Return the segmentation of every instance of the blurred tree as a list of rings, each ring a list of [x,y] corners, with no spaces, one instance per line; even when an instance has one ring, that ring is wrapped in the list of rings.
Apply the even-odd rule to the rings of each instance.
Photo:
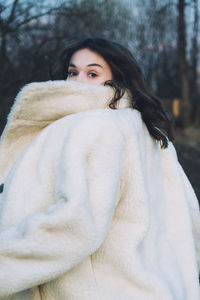
[[[28,28],[30,32],[35,26],[37,21],[42,17],[50,14],[53,10],[53,9],[37,3],[33,1],[26,1],[14,0],[7,4],[5,0],[0,3],[0,9],[1,13],[0,18],[0,34],[1,38],[0,51],[0,60],[1,66],[5,66],[9,63],[12,63],[13,51],[12,46],[11,48],[13,42],[18,43],[24,39],[22,35]]]
[[[155,93],[160,97],[164,99],[170,99],[177,98],[181,99],[182,116],[182,125],[186,126],[190,125],[192,121],[196,123],[200,122],[200,105],[199,101],[200,93],[198,87],[198,72],[199,58],[198,54],[199,44],[199,17],[198,0],[193,0],[186,3],[186,0],[150,0],[148,1],[142,0],[136,3],[138,16],[135,26],[137,27],[135,39],[135,45],[137,50],[139,62],[143,68],[147,80],[152,87]]]
[[[30,64],[33,58],[30,52],[29,54],[30,45],[33,46],[33,42],[31,38],[34,30],[38,30],[41,19],[53,12],[54,8],[42,3],[37,3],[30,0],[27,1],[15,0],[9,2],[4,0],[0,2],[0,60],[0,93],[1,97],[0,108],[0,123],[1,131],[6,121],[5,117],[9,111],[12,101],[17,89],[27,82],[27,79],[32,70],[28,69],[26,64]],[[26,49],[26,51],[22,50]]]
[[[75,37],[80,37],[94,35],[99,36],[103,36],[127,44],[129,40],[133,39],[133,30],[128,31],[129,24],[133,17],[131,11],[129,11],[125,5],[115,0],[109,0],[111,1],[103,0],[68,0],[67,2],[63,2],[56,12],[54,24],[55,24],[52,29],[52,34],[56,37],[54,45],[54,48],[52,48],[52,57],[62,48],[63,48],[68,40]]]
[[[189,92],[190,94],[189,86],[190,88],[189,81],[189,67],[187,59],[187,46],[186,41],[187,43],[186,34],[186,23],[185,19],[186,1],[184,0],[178,0],[177,8],[178,10],[178,41],[179,61],[180,71],[181,83],[182,109],[183,124],[185,128],[186,127],[189,126],[190,122],[190,111],[191,113],[190,97]]]
[[[138,17],[137,28],[137,33],[136,40],[138,54],[140,63],[143,67],[146,78],[156,93],[162,98],[167,98],[180,97],[180,84],[177,60],[178,60],[178,53],[176,45],[177,37],[176,23],[177,13],[171,1],[167,0],[160,1],[158,0],[150,0],[147,2],[143,0],[137,3],[139,19]]]
[[[197,69],[198,71],[199,51],[198,39],[199,31],[199,11],[198,2],[197,0],[193,0],[193,29],[192,39],[191,56],[191,81],[190,85],[191,89],[191,121],[197,125],[200,125],[200,103],[199,99],[200,95],[198,87],[198,76]]]

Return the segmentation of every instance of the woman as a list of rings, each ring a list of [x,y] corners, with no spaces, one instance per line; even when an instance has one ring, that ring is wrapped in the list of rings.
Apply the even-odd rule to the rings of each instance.
[[[60,63],[53,77],[61,80],[29,84],[19,94],[13,107],[1,140],[0,155],[1,184],[0,214],[0,299],[33,299],[64,300],[69,299],[94,300],[98,299],[111,300],[125,299],[196,300],[200,297],[198,281],[198,269],[200,241],[200,219],[197,199],[190,184],[177,160],[176,154],[171,141],[173,137],[172,124],[168,115],[157,98],[151,95],[145,86],[140,69],[129,51],[117,43],[98,38],[90,38],[76,41],[62,52]]]

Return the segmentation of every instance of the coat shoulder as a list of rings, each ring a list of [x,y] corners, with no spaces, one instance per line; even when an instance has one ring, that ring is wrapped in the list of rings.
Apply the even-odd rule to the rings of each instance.
[[[139,131],[141,131],[137,129],[140,127],[141,119],[139,112],[129,108],[127,109],[98,109],[81,112],[67,116],[59,120],[54,123],[53,128],[55,128],[56,135],[60,135],[64,137],[65,143],[71,142],[76,143],[83,145],[94,143],[101,139],[105,140],[111,139],[112,141],[116,140],[120,141],[125,140],[127,141],[130,137],[137,136]]]
[[[113,139],[118,137],[118,138],[123,136],[123,131],[121,127],[118,114],[113,110],[105,109],[101,109],[99,110],[93,110],[85,112],[80,113],[73,115],[73,127],[71,133],[75,138],[75,136],[81,139],[85,138],[84,139],[85,142],[89,140],[93,140],[99,138],[99,137],[104,136],[104,138],[109,137]]]
[[[136,130],[137,128],[142,126],[142,122],[141,117],[139,112],[133,109],[127,108],[129,109],[105,109],[91,110],[83,112],[78,113],[73,115],[74,123],[75,126],[72,128],[84,127],[88,127],[89,131],[92,130],[97,129],[105,131],[112,130],[119,133],[124,133],[130,130],[132,131],[134,126]]]

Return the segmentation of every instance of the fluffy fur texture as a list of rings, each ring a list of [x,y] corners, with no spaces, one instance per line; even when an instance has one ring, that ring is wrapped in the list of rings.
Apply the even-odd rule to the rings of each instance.
[[[72,82],[56,81],[58,82],[34,83],[26,86],[19,94],[11,112],[1,140],[0,155],[1,182],[4,182],[4,191],[0,195],[0,299],[8,300],[67,300],[119,300],[123,299],[152,300],[196,300],[200,298],[197,263],[200,249],[200,220],[198,202],[189,182],[177,160],[176,154],[172,144],[165,150],[161,149],[159,143],[150,137],[138,111],[130,108],[128,95],[121,99],[117,110],[108,109],[108,105],[113,93],[111,87],[93,86]]]

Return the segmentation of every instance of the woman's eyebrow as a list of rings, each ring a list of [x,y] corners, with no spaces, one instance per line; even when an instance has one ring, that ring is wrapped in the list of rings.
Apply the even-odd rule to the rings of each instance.
[[[92,66],[97,66],[103,68],[102,66],[96,63],[91,63],[93,64],[88,64],[87,67]]]
[[[77,67],[72,63],[69,63],[69,67],[75,67],[73,68]]]
[[[90,63],[92,64],[88,64],[87,67],[93,66],[97,66],[103,68],[100,64],[94,63]],[[76,68],[76,65],[72,63],[69,63],[69,67],[73,67]]]

